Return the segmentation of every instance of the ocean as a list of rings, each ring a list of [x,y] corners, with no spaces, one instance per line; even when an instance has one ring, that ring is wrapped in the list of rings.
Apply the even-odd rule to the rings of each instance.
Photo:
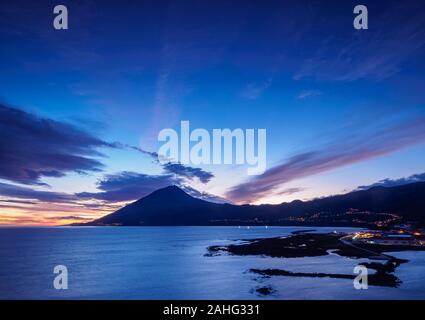
[[[369,286],[368,290],[355,290],[351,280],[327,278],[264,277],[251,273],[249,269],[281,268],[293,272],[315,272],[353,274],[354,267],[367,259],[351,259],[332,254],[328,256],[284,259],[256,256],[207,255],[207,246],[228,244],[238,240],[265,237],[287,236],[293,231],[311,229],[304,227],[200,227],[65,227],[11,228],[0,228],[0,299],[7,299],[425,299],[425,252],[407,252],[389,253],[396,257],[411,260],[398,268],[395,274],[402,282],[398,288]],[[66,266],[68,273],[68,290],[55,290],[53,283],[56,276],[53,271],[56,265]],[[314,228],[318,232],[351,231],[351,228]],[[256,290],[262,287],[270,287],[273,292],[268,295],[260,295]]]

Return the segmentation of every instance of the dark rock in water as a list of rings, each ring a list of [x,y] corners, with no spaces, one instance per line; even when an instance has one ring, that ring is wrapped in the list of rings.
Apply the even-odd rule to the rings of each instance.
[[[259,269],[250,269],[251,272],[265,276],[276,276],[299,277],[320,278],[324,278],[347,279],[354,280],[357,275],[345,274],[317,273],[293,272],[280,269],[267,269],[263,270]],[[402,282],[395,276],[391,274],[383,272],[379,272],[375,274],[368,275],[368,284],[373,286],[394,287],[398,287]]]
[[[367,258],[372,260],[380,258],[381,252],[387,252],[413,250],[424,250],[425,248],[421,247],[416,248],[408,247],[391,246],[359,245],[353,246],[339,240],[347,234],[337,233],[328,233],[324,234],[314,233],[302,233],[283,238],[281,237],[257,239],[245,240],[245,244],[239,244],[223,246],[212,246],[208,248],[210,254],[215,254],[219,252],[225,252],[236,255],[263,255],[273,257],[288,258],[307,257],[311,257],[328,255],[330,251],[341,256],[353,258]],[[389,260],[397,265],[408,261],[388,256],[382,256],[384,260]],[[387,268],[392,267],[392,265],[388,265]]]
[[[272,288],[273,287],[268,286],[264,287],[256,288],[255,292],[256,291],[259,294],[265,296],[269,295],[275,292],[276,291]]]
[[[389,260],[388,260],[385,264],[373,262],[369,263],[363,263],[363,264],[366,268],[375,270],[378,273],[393,273],[400,264],[408,262],[408,260],[399,259],[393,258],[395,259]]]
[[[307,233],[314,232],[317,230],[315,229],[308,229],[304,230],[299,230],[291,232],[291,234],[293,234],[294,235]]]
[[[329,277],[327,278],[348,279],[354,279],[356,275],[340,274],[317,273],[294,272],[284,270],[280,269],[251,269],[250,271],[254,273],[266,276],[280,276],[301,277],[322,278]]]
[[[383,254],[382,252],[408,250],[412,249],[407,247],[387,246],[353,245],[342,239],[347,234],[339,233],[328,233],[324,234],[314,233],[298,233],[287,237],[281,237],[247,240],[244,243],[224,246],[212,246],[208,248],[210,255],[214,255],[224,252],[230,254],[243,256],[246,255],[260,255],[283,258],[312,257],[328,255],[330,251],[335,254],[342,256],[353,258],[367,258],[371,260],[386,260],[382,263],[374,262],[366,262],[361,264],[368,269],[376,272],[374,273],[369,272],[368,277],[368,284],[372,286],[397,287],[403,282],[393,274],[398,266],[409,261]],[[312,273],[300,272],[295,272],[279,269],[252,269],[249,271],[266,277],[277,276],[298,277],[327,278],[355,280],[357,274],[342,274],[311,272]],[[267,292],[266,288],[260,288],[262,291]]]
[[[345,245],[339,241],[340,235],[331,233],[329,234],[299,234],[284,238],[271,238],[248,240],[249,242],[245,244],[222,246],[215,246],[209,247],[209,252],[226,251],[231,254],[240,255],[264,255],[272,257],[292,258],[301,257],[311,257],[328,255],[328,250],[335,249],[342,249]]]
[[[368,276],[368,284],[374,286],[394,287],[398,287],[402,282],[399,278],[392,274],[387,273],[383,272],[377,272],[376,274],[372,274]]]

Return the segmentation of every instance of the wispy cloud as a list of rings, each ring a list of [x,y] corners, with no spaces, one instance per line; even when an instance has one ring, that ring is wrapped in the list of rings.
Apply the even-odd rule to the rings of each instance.
[[[74,216],[75,215],[71,216],[57,216],[45,218],[49,220],[60,221],[66,220],[81,221],[89,221],[94,219],[92,218],[83,217],[79,216]]]
[[[244,89],[241,94],[242,96],[243,97],[250,100],[254,100],[260,97],[272,84],[272,79],[270,78],[265,81],[261,83],[251,83],[247,85]]]
[[[280,191],[275,194],[277,195],[290,195],[301,192],[305,190],[305,188],[295,187],[291,188],[288,188]]]
[[[297,95],[297,99],[302,100],[310,97],[319,96],[323,94],[322,91],[318,90],[303,90]]]
[[[0,203],[5,203],[22,204],[30,204],[28,205],[36,204],[36,202],[35,201],[25,200],[18,200],[12,199],[8,199],[6,200],[0,200]]]
[[[324,40],[313,55],[304,62],[293,78],[297,80],[312,78],[320,80],[333,81],[352,81],[363,79],[381,80],[389,77],[399,72],[405,63],[419,52],[423,52],[425,44],[425,29],[424,6],[419,2],[409,2],[404,6],[400,6],[398,2],[391,2],[381,10],[375,13],[372,26],[365,33],[354,30],[349,34],[345,34],[345,40],[336,39],[332,36]],[[335,46],[337,40],[339,45]]]
[[[278,165],[266,171],[263,175],[257,176],[249,180],[230,189],[226,196],[230,199],[236,202],[252,202],[258,200],[274,191],[278,187],[290,181],[324,172],[350,164],[389,154],[410,146],[425,142],[425,116],[420,118],[384,128],[379,127],[359,135],[337,139],[321,149],[313,150],[298,154]]]
[[[21,199],[33,199],[45,202],[67,202],[72,201],[77,199],[76,197],[70,194],[65,193],[48,191],[36,190],[26,187],[3,183],[0,183],[0,195],[2,196]],[[17,203],[17,200],[10,200],[16,203]]]

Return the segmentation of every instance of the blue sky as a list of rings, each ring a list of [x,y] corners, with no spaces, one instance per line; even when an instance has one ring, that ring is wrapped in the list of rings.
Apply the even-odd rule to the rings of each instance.
[[[23,162],[20,168],[4,166],[0,178],[0,197],[9,204],[1,208],[5,223],[33,220],[32,208],[45,209],[45,201],[38,199],[23,211],[10,201],[34,200],[34,191],[72,195],[73,215],[83,208],[86,217],[92,217],[121,204],[116,197],[108,198],[111,188],[123,196],[119,200],[130,201],[170,182],[195,188],[205,196],[219,196],[236,202],[275,203],[345,192],[386,179],[397,179],[425,172],[425,94],[425,6],[423,1],[361,1],[369,8],[369,30],[353,29],[353,9],[358,1],[107,1],[60,1],[69,9],[69,30],[59,31],[52,28],[54,1],[17,1],[3,1],[0,7],[0,102],[6,109],[1,128],[3,137],[1,148],[11,156],[1,161],[12,161],[15,149],[11,145],[21,143],[20,157],[32,163]],[[180,120],[190,120],[191,126],[211,130],[215,128],[267,128],[267,172],[262,176],[248,177],[245,168],[230,166],[212,166],[181,168],[176,172],[159,165],[152,157],[128,147],[132,145],[151,152],[158,151],[157,133],[164,128],[179,128]],[[75,163],[69,166],[45,160],[50,155],[24,151],[23,141],[30,141],[42,150],[50,150],[41,140],[5,138],[15,109],[25,112],[26,125],[43,120],[66,124],[79,131],[74,136],[96,138],[98,142],[76,148],[76,142],[64,154],[97,160],[101,166],[94,168]],[[39,175],[24,178],[10,171],[23,170],[29,165]],[[71,203],[56,198],[50,202],[66,211]],[[105,211],[88,211],[86,206],[95,203]],[[202,182],[198,177],[210,172],[213,178]],[[53,138],[49,148],[58,148]]]

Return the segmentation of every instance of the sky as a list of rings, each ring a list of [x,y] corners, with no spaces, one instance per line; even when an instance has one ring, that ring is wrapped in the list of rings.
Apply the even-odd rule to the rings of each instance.
[[[31,1],[15,0],[0,3],[0,225],[53,225],[88,221],[113,211],[160,188],[170,185],[178,185],[191,195],[212,201],[255,204],[288,202],[296,199],[307,200],[379,185],[390,186],[425,180],[425,4],[422,0],[392,1],[306,1],[220,1],[188,0],[174,1]],[[190,121],[191,128],[218,129],[267,129],[267,169],[262,175],[248,176],[245,165],[199,165],[158,162],[157,152],[159,148],[158,133],[165,128],[179,130],[181,121]],[[53,9],[58,3],[68,7],[69,30],[53,29]],[[358,3],[368,7],[368,30],[355,30],[353,9]]]

